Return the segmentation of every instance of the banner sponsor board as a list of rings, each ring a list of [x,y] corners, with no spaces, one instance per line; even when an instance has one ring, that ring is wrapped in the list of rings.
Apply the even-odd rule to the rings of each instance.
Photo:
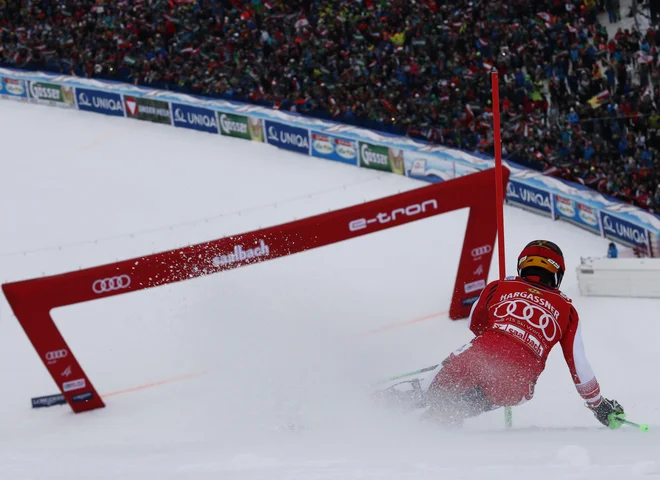
[[[307,125],[304,118],[279,112],[275,113],[261,107],[185,97],[172,92],[144,89],[137,91],[130,85],[41,73],[21,72],[0,68],[0,98],[21,99],[57,106],[73,107],[113,115],[118,114],[108,100],[120,98],[124,100],[124,114],[133,117],[172,125],[174,112],[170,112],[170,103],[186,102],[186,105],[198,105],[200,109],[223,109],[215,115],[218,128],[223,135],[266,141],[265,120],[246,116],[257,111],[275,127],[307,133],[308,154],[327,159],[333,155],[322,137],[354,135],[357,146],[357,162],[360,166],[403,174],[433,182],[458,177],[470,172],[460,170],[467,167],[479,170],[492,167],[492,159],[481,155],[464,152],[441,146],[414,145],[412,141],[355,127],[319,121]],[[507,162],[512,174],[512,182],[507,190],[507,200],[541,214],[552,214],[593,231],[599,226],[601,232],[624,243],[638,244],[640,232],[644,232],[648,249],[656,254],[660,249],[660,217],[630,205],[605,199],[601,194],[584,186],[564,182]],[[95,93],[101,99],[106,95],[106,106],[80,100],[76,91]],[[284,145],[276,131],[269,144],[305,153],[304,145]],[[602,210],[620,222],[610,219],[612,228],[605,232],[603,222]],[[395,166],[402,151],[405,165],[399,170]],[[387,152],[387,161],[377,154]],[[313,129],[317,137],[312,138],[308,129]],[[227,127],[223,129],[221,118],[225,118]],[[625,228],[628,224],[635,226],[636,230]],[[298,138],[305,144],[305,134]],[[321,140],[315,148],[313,140]],[[176,126],[185,126],[178,119]]]
[[[604,236],[610,239],[632,247],[637,246],[643,247],[645,251],[648,251],[648,237],[645,229],[632,223],[612,215],[602,210],[600,213]]]
[[[312,155],[320,158],[332,160],[352,165],[357,166],[358,153],[357,142],[353,140],[344,139],[342,138],[317,132],[311,132],[311,141]]]
[[[522,183],[510,179],[507,186],[506,200],[510,202],[516,203],[534,210],[548,215],[552,215],[552,206],[550,193]]]
[[[147,121],[164,124],[171,125],[171,121],[169,103],[165,101],[134,96],[125,96],[124,98],[126,115],[130,118],[134,118]]]
[[[206,108],[186,105],[182,104],[172,103],[173,120],[176,127],[186,128],[211,133],[218,134],[218,120],[215,111]]]
[[[221,135],[245,139],[260,142],[264,142],[263,120],[259,118],[221,112],[217,112],[219,126]]]
[[[406,174],[410,177],[434,183],[449,180],[480,171],[476,167],[461,164],[457,162],[411,150],[404,150],[404,158]]]
[[[79,87],[75,89],[75,96],[79,111],[80,110],[106,114],[107,115],[124,117],[124,105],[120,94],[116,93],[82,88]]]
[[[290,126],[282,123],[266,120],[265,123],[266,138],[268,143],[277,147],[300,153],[309,154],[310,152],[309,130],[302,128]]]
[[[405,175],[404,158],[403,150],[397,148],[372,144],[364,142],[359,142],[360,162],[360,166],[373,169]]]
[[[74,87],[45,82],[33,81],[28,81],[29,89],[28,87],[30,101],[34,102],[69,108],[75,107],[74,96]]]
[[[0,97],[2,98],[18,100],[27,100],[27,90],[26,86],[25,81],[18,79],[9,78],[9,77],[0,76]]]
[[[555,215],[559,218],[564,219],[599,234],[600,230],[598,211],[588,206],[575,201],[575,200],[554,194],[554,209]]]

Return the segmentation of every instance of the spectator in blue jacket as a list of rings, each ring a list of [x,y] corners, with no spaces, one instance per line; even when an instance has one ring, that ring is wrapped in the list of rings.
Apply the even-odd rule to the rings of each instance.
[[[612,241],[609,245],[608,251],[607,254],[607,258],[618,258],[618,251],[616,246]]]

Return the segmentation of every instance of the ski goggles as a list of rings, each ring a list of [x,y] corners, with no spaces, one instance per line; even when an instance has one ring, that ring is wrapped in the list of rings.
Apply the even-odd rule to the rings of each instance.
[[[549,248],[537,246],[531,246],[526,248],[522,251],[518,261],[518,269],[521,270],[528,267],[536,266],[544,268],[554,273],[566,271],[563,257],[561,255]]]

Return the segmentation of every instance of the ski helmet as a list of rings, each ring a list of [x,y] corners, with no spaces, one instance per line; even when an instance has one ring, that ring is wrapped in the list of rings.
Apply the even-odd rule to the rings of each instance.
[[[522,278],[528,279],[556,289],[560,287],[565,271],[565,267],[563,254],[560,248],[552,242],[544,240],[534,240],[525,246],[518,258],[518,275]]]

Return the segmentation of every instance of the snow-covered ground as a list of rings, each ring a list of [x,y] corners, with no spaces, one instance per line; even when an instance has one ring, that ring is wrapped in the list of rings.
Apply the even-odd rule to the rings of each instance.
[[[0,478],[243,479],[518,479],[599,479],[660,478],[660,388],[657,382],[660,300],[580,298],[574,271],[581,256],[604,255],[608,242],[574,227],[506,207],[508,271],[514,273],[516,253],[532,238],[548,238],[563,247],[569,268],[563,285],[581,314],[587,351],[606,395],[622,402],[631,420],[652,424],[650,433],[601,428],[576,393],[560,352],[553,351],[533,401],[514,410],[514,430],[504,431],[501,411],[470,420],[463,432],[442,432],[381,410],[368,401],[369,382],[436,363],[471,338],[464,321],[452,322],[446,316],[467,214],[461,211],[309,252],[178,284],[56,310],[53,315],[68,343],[104,398],[108,408],[74,416],[67,406],[32,411],[29,397],[56,392],[54,385],[3,298],[0,302],[0,377],[3,381],[0,446]],[[334,209],[424,185],[413,180],[283,152],[264,145],[139,122],[4,101],[0,106],[2,153],[0,164],[0,282],[69,270],[215,238]]]

